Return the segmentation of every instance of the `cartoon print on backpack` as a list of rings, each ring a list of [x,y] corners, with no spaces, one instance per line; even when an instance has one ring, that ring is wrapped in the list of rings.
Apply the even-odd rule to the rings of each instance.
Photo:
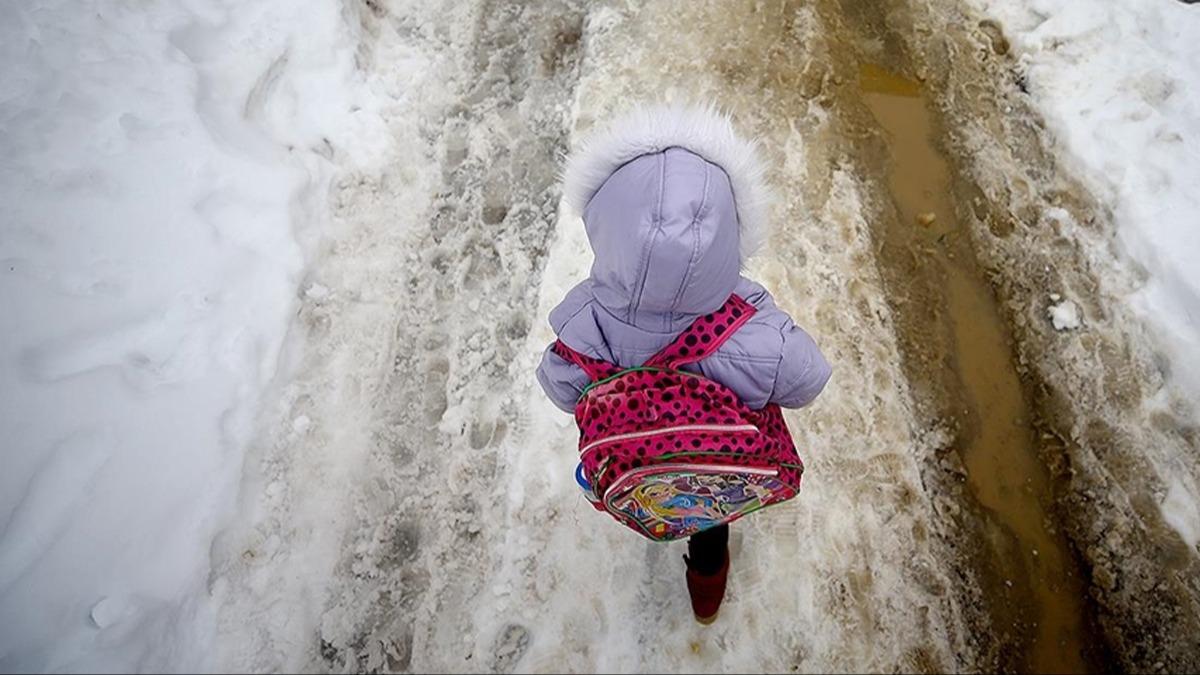
[[[736,513],[749,513],[771,503],[773,494],[787,489],[776,478],[755,476],[742,480],[726,475],[680,473],[655,475],[655,480],[647,480],[613,503],[615,508],[638,520],[656,519],[670,523],[669,528],[682,532],[694,533],[720,524]]]

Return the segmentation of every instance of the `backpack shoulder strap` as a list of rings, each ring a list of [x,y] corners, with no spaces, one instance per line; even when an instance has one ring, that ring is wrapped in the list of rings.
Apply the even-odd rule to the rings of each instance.
[[[710,356],[736,331],[752,317],[757,310],[754,306],[737,295],[731,295],[721,308],[712,313],[699,317],[666,347],[646,362],[645,366],[675,369],[684,364],[695,362]]]
[[[593,382],[601,380],[621,372],[621,368],[606,361],[585,355],[567,346],[561,340],[557,340],[552,346],[552,351],[561,358],[582,368]]]

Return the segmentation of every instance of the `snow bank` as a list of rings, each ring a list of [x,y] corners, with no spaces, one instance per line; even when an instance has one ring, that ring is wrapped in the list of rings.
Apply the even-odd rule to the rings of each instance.
[[[320,225],[332,162],[369,162],[382,125],[355,84],[354,41],[335,3],[281,0],[249,4],[233,2],[23,2],[0,6],[0,277],[5,329],[0,337],[0,417],[5,434],[0,477],[0,670],[174,670],[206,667],[215,622],[206,589],[211,540],[230,513],[260,394],[275,375],[307,248]]]
[[[1075,160],[1092,189],[1113,208],[1119,241],[1131,258],[1147,270],[1148,280],[1132,299],[1134,306],[1157,330],[1172,357],[1172,379],[1200,401],[1200,361],[1193,357],[1200,349],[1200,203],[1200,47],[1200,7],[1169,0],[1130,3],[1123,0],[974,0],[985,12],[999,19],[1013,42],[1031,94],[1053,134]]]

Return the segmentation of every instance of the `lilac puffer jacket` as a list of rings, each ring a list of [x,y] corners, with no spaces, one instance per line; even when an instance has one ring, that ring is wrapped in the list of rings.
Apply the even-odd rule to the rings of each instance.
[[[811,337],[776,306],[770,294],[760,285],[739,275],[744,256],[752,252],[766,211],[766,189],[754,144],[737,137],[728,119],[710,108],[642,108],[625,117],[570,159],[563,183],[568,202],[581,214],[595,258],[588,278],[573,288],[548,317],[557,337],[573,350],[625,367],[639,366],[669,343],[697,317],[717,310],[734,292],[758,308],[755,316],[708,358],[683,367],[732,388],[752,409],[774,402],[787,408],[807,405],[823,390],[832,370]],[[556,406],[570,413],[589,379],[582,370],[547,349],[537,372],[539,382]]]

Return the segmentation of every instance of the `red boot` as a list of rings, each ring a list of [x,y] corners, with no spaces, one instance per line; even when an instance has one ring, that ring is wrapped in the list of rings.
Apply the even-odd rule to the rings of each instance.
[[[693,567],[691,559],[687,556],[683,556],[688,568],[686,574],[686,581],[694,614],[698,622],[705,625],[711,624],[716,618],[726,590],[726,584],[729,567],[729,556],[726,548],[723,565],[714,573],[709,575],[702,574]]]

